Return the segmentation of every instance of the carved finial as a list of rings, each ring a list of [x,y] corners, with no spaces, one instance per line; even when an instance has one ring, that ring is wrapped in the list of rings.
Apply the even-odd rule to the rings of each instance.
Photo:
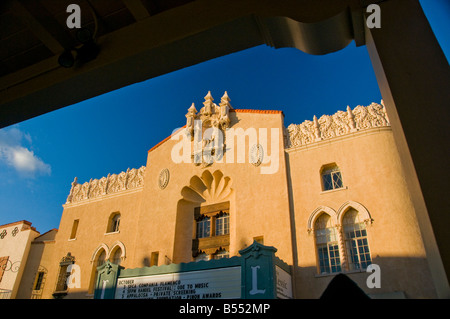
[[[224,103],[228,103],[230,100],[229,95],[228,97],[227,91],[225,91],[223,97],[222,95],[221,102]]]
[[[349,122],[350,128],[350,132],[353,132],[357,130],[356,128],[356,124],[355,122],[353,113],[349,105],[347,107],[347,111]]]
[[[194,128],[194,122],[196,115],[197,111],[193,102],[191,106],[188,110],[188,112],[186,115],[187,120],[186,121],[186,132],[189,136],[190,133],[191,138],[193,138]]]
[[[315,114],[313,117],[313,118],[315,134],[315,140],[317,141],[321,140],[321,134],[319,126],[318,120]]]
[[[196,104],[192,103],[188,110],[188,114],[185,116],[188,116],[193,115],[197,113],[197,108],[196,110],[195,105]]]
[[[213,101],[213,98],[210,91],[208,91],[207,95],[205,97],[205,101]]]
[[[318,121],[316,115],[313,116],[313,121],[315,126],[318,126]]]
[[[220,108],[220,124],[224,129],[228,128],[229,124],[230,124],[229,113],[229,109],[231,109],[231,107],[230,102],[229,104],[230,99],[227,93],[227,91],[225,91],[225,92],[221,99]]]
[[[387,122],[390,123],[390,120],[389,120],[385,104],[384,103],[383,99],[382,98],[380,103],[383,107],[383,109],[382,109]]]
[[[71,188],[69,194],[67,198],[66,203],[70,203],[72,202],[73,194],[74,189],[77,184],[77,177],[75,177],[73,182],[71,184]]]
[[[210,91],[208,91],[208,93],[205,97],[205,101],[203,102],[204,106],[203,111],[203,115],[208,116],[212,114],[213,100],[213,98]]]

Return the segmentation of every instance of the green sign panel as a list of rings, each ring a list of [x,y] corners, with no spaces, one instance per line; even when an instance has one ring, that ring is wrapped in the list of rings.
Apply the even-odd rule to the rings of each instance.
[[[173,264],[156,267],[147,267],[131,269],[127,269],[108,262],[98,268],[98,274],[94,299],[214,299],[218,298],[235,299],[259,299],[292,298],[292,289],[290,267],[274,255],[277,249],[254,242],[252,245],[240,251],[241,256],[216,260],[204,261],[181,264]]]

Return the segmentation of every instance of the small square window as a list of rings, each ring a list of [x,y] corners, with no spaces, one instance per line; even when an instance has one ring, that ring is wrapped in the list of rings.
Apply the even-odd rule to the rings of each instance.
[[[321,174],[322,178],[322,182],[323,190],[325,191],[342,188],[343,186],[343,182],[341,173],[340,169],[336,166],[327,169],[323,169]]]

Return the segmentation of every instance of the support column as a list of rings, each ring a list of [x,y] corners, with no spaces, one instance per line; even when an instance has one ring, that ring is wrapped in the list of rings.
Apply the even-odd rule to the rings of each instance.
[[[450,278],[450,232],[447,227],[450,223],[449,143],[450,111],[450,70],[448,62],[436,39],[420,5],[418,0],[398,0],[379,3],[381,10],[381,28],[366,29],[366,44],[386,107],[394,135],[405,170],[405,175],[415,208],[435,286],[440,298],[450,298],[450,293],[448,278]]]

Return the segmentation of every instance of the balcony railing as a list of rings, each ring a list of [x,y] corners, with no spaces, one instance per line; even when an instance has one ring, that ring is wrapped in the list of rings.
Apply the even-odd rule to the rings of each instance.
[[[10,299],[11,297],[12,290],[5,289],[1,289],[0,287],[0,299]]]

